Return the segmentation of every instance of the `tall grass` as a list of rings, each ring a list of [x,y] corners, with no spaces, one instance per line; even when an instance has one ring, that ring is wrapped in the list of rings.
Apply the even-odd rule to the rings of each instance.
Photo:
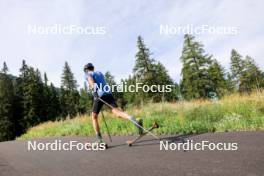
[[[219,101],[199,100],[187,102],[146,104],[143,108],[132,108],[128,109],[129,114],[133,114],[137,117],[143,118],[145,127],[151,126],[153,121],[157,121],[160,126],[161,127],[154,132],[157,134],[190,134],[220,131],[220,132],[237,131],[264,130],[264,93],[259,94],[244,95],[236,94],[225,97]],[[30,129],[26,134],[22,135],[19,139],[28,139],[37,137],[58,136],[86,136],[95,135],[92,127],[91,118],[88,114],[83,116],[80,116],[73,119],[67,119],[63,121],[49,122],[44,123]],[[111,134],[116,135],[130,135],[135,134],[136,129],[130,122],[114,117],[108,110],[105,115]],[[103,134],[105,134],[106,130],[101,118],[100,117],[100,122]]]

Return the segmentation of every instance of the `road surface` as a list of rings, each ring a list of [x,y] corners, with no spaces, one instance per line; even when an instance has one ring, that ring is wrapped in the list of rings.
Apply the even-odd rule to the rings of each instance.
[[[79,151],[75,150],[69,151],[32,151],[28,151],[28,141],[13,141],[0,143],[0,176],[49,176],[51,175],[62,176],[133,176],[137,175],[141,176],[160,176],[164,175],[183,176],[211,176],[215,175],[224,176],[264,176],[264,132],[233,132],[231,133],[210,133],[185,137],[173,136],[161,136],[164,142],[168,141],[172,144],[181,143],[182,139],[191,140],[196,143],[203,141],[209,141],[213,143],[237,143],[238,150],[234,151],[215,151],[206,150],[202,151],[164,150],[160,150],[160,145],[159,141],[152,140],[152,136],[146,136],[141,143],[139,143],[131,148],[124,144],[127,139],[134,138],[130,136],[118,137],[113,137],[114,142],[110,144],[110,148],[104,151],[89,151],[85,150]],[[31,140],[31,142],[42,143],[48,143],[60,140],[62,144],[71,141],[77,141],[83,143],[88,142],[92,142],[94,138],[80,137],[59,137],[55,138],[46,138]]]

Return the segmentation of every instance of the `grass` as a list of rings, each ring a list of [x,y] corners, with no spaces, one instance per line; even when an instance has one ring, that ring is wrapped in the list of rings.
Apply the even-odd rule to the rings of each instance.
[[[151,126],[153,121],[157,121],[161,127],[154,132],[157,134],[194,134],[208,132],[249,131],[264,130],[264,93],[260,94],[242,95],[236,94],[225,97],[219,101],[199,100],[189,102],[167,103],[148,104],[142,108],[132,108],[128,109],[128,113],[144,119],[144,127]],[[84,116],[79,116],[73,119],[68,119],[61,121],[43,123],[28,130],[27,133],[17,139],[29,139],[39,137],[62,136],[88,136],[95,135],[91,123],[91,119],[89,115],[82,115]],[[112,135],[130,135],[135,134],[136,128],[130,123],[115,117],[109,112],[105,112],[105,116],[107,121],[108,126]],[[106,130],[101,118],[100,117],[102,131],[105,135]]]

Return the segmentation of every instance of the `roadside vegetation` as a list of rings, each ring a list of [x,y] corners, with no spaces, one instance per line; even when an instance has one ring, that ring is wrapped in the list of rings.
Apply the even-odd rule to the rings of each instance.
[[[235,94],[225,97],[219,101],[201,100],[186,102],[184,101],[176,103],[156,103],[148,104],[142,108],[131,108],[127,111],[137,117],[142,117],[144,120],[144,126],[146,127],[151,126],[152,121],[157,121],[161,127],[154,132],[157,134],[193,134],[209,132],[247,131],[264,130],[264,93],[254,93],[250,95],[245,95]],[[89,115],[84,115],[71,119],[61,120],[53,122],[51,121],[43,123],[28,130],[29,131],[17,139],[28,139],[41,137],[60,136],[88,136],[95,135],[91,123],[91,119]],[[111,134],[116,135],[134,135],[136,131],[135,127],[130,123],[126,121],[113,117],[111,113],[106,110],[104,112]],[[101,122],[102,131],[106,136],[106,130],[103,122]]]

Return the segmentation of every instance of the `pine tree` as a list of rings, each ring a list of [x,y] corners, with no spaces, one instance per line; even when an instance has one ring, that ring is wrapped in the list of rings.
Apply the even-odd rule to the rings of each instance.
[[[104,76],[105,76],[105,79],[108,85],[113,86],[111,85],[116,85],[116,83],[114,79],[114,76],[109,72],[111,71],[107,71]]]
[[[133,92],[128,90],[128,91],[123,92],[124,96],[124,100],[127,100],[125,101],[130,103],[128,104],[134,105],[138,105],[140,104],[142,99],[139,97],[137,92]],[[135,76],[131,75],[129,75],[129,77],[127,79],[121,80],[121,84],[126,85],[128,87],[132,85],[135,86],[137,81],[136,80]]]
[[[236,91],[238,91],[241,93],[249,93],[254,90],[258,90],[259,91],[264,85],[264,78],[263,73],[252,58],[250,56],[246,56],[244,60],[241,55],[235,50],[233,49],[231,52],[231,75],[232,81]]]
[[[14,105],[15,129],[15,134],[18,136],[25,132],[26,130],[26,124],[24,118],[24,109],[25,105],[23,99],[24,101],[24,88],[27,83],[26,78],[28,67],[25,60],[23,60],[22,63],[22,65],[20,69],[20,74],[18,78],[17,76],[14,82]]]
[[[217,60],[213,60],[212,64],[209,69],[209,76],[211,83],[211,93],[213,97],[213,95],[214,93],[217,98],[221,98],[227,91],[227,81],[225,79],[225,73],[224,69]]]
[[[13,105],[14,101],[13,86],[12,80],[8,75],[1,73],[0,74],[0,141],[4,141],[13,139],[15,137],[14,124],[14,118],[13,120],[14,115],[13,113],[14,109]]]
[[[44,83],[47,87],[48,85],[48,78],[46,72],[44,72]]]
[[[54,120],[60,113],[60,107],[57,89],[52,85],[49,87],[47,84],[48,81],[46,73],[44,77],[45,84],[43,83],[40,71],[31,67],[27,65],[25,60],[23,60],[21,69],[19,77],[15,77],[11,75],[6,75],[8,69],[5,63],[2,69],[4,73],[0,73],[0,106],[1,104],[0,113],[0,125],[1,123],[0,132],[0,140],[5,140],[12,139],[16,136],[18,136],[25,132],[29,128],[37,124],[40,122],[48,120]],[[2,132],[8,130],[8,133]]]
[[[234,88],[236,91],[239,90],[239,87],[241,79],[242,74],[244,71],[244,63],[242,57],[236,50],[232,49],[231,54],[231,66],[230,71],[231,69],[231,77],[233,81],[234,87]]]
[[[175,98],[173,96],[173,92],[165,92],[165,86],[169,85],[174,86],[175,86],[165,67],[161,62],[157,62],[157,63],[153,65],[154,71],[154,81],[155,85],[159,85],[161,88],[162,92],[153,92],[151,97],[153,97],[153,100],[154,102],[169,101]],[[174,88],[172,87],[171,87],[172,89]]]
[[[166,69],[161,63],[156,61],[155,59],[151,58],[151,54],[149,49],[148,49],[144,43],[143,39],[139,36],[138,38],[137,45],[138,51],[136,55],[136,63],[133,70],[134,75],[133,76],[136,80],[136,82],[141,83],[144,85],[148,85],[149,87],[153,85],[164,85],[173,84],[173,82],[168,73]],[[152,91],[145,92],[141,91],[136,95],[134,95],[134,98],[139,99],[141,99],[141,102],[148,100],[150,100],[156,102],[162,101],[164,97],[167,100],[171,99],[172,95],[158,92],[150,92]]]
[[[1,71],[2,73],[7,74],[7,73],[9,70],[5,61],[3,64],[3,67]]]
[[[56,120],[56,118],[60,115],[61,111],[60,106],[59,96],[58,92],[53,84],[51,82],[49,89],[49,100],[48,111],[47,115],[48,119],[46,120]]]
[[[35,86],[37,97],[35,97],[36,101],[37,113],[38,118],[39,116],[39,121],[37,122],[43,122],[47,120],[47,118],[46,114],[43,113],[45,112],[48,105],[45,106],[45,98],[42,97],[46,96],[44,94],[44,84],[42,78],[41,71],[40,73],[39,69],[36,69],[35,74],[35,80],[33,81],[36,81],[36,88]]]
[[[240,80],[239,91],[241,92],[245,92],[249,93],[254,90],[260,90],[261,87],[263,87],[263,79],[264,81],[263,73],[252,58],[250,56],[246,56],[246,57],[243,61],[244,69],[242,73],[241,72]]]
[[[76,91],[77,89],[77,82],[74,77],[74,75],[71,70],[69,65],[66,61],[63,69],[63,72],[61,82],[62,87],[66,90],[69,91]]]
[[[115,76],[111,75],[112,74],[108,71],[104,74],[106,83],[110,86],[110,89],[113,85],[117,85],[114,79],[114,77]],[[117,90],[111,90],[114,97],[115,98],[117,99],[118,98],[118,94]]]
[[[155,74],[154,70],[153,66],[154,67],[155,60],[150,58],[151,53],[150,53],[149,49],[145,46],[144,42],[141,36],[138,37],[137,45],[138,51],[136,55],[136,63],[133,69],[134,77],[136,78],[136,82],[141,83],[144,85],[148,85],[150,86],[155,84],[155,79],[154,74]],[[151,97],[151,92],[145,92],[141,91],[137,93],[136,98],[140,99],[141,103],[150,99]]]
[[[60,102],[61,106],[62,114],[64,117],[68,116],[72,117],[76,115],[78,111],[79,105],[79,100],[80,96],[78,91],[77,90],[77,81],[76,81],[72,72],[67,62],[65,62],[65,67],[64,65],[63,71],[61,83],[61,89]]]
[[[227,85],[227,91],[228,89],[227,93],[230,94],[234,93],[235,91],[235,84],[232,78],[232,77],[231,73],[227,73],[227,81],[226,79]]]
[[[39,71],[37,70],[35,71],[33,67],[28,67],[24,80],[23,91],[23,107],[24,113],[23,111],[24,117],[24,128],[27,129],[41,122],[43,117],[42,114],[43,113],[41,105],[42,105],[42,82]]]
[[[26,74],[27,74],[28,66],[29,65],[27,65],[25,60],[22,60],[22,67],[20,69],[20,74],[21,72],[20,76],[21,78],[25,78]]]
[[[62,86],[60,89],[59,99],[61,112],[61,116],[58,118],[62,119],[60,118],[64,118],[70,115],[69,114],[69,113],[67,109],[67,103],[66,105],[67,95],[66,91]]]
[[[26,60],[23,60],[21,69],[20,70],[20,74],[16,84],[17,88],[15,89],[16,99],[19,102],[15,104],[17,105],[15,106],[19,108],[19,111],[15,113],[17,114],[22,112],[22,116],[21,113],[22,119],[18,119],[18,121],[20,125],[22,130],[26,130],[31,127],[45,120],[43,112],[45,108],[45,107],[41,106],[43,105],[43,84],[40,71],[38,69],[34,71],[34,68],[27,65],[25,61]]]
[[[84,84],[84,89],[83,87],[80,91],[79,109],[79,112],[83,114],[92,112],[92,105],[93,99],[92,95],[88,93],[88,89],[86,84]]]
[[[136,55],[136,63],[133,70],[135,76],[139,81],[143,81],[147,83],[149,82],[147,81],[152,81],[153,76],[152,74],[154,70],[153,67],[154,61],[155,60],[150,58],[151,53],[150,53],[149,49],[145,46],[144,42],[141,36],[138,37],[137,45],[138,51]]]
[[[52,120],[53,118],[53,116],[50,111],[50,107],[51,103],[54,103],[52,102],[51,101],[51,92],[50,88],[51,89],[48,85],[48,78],[46,73],[44,73],[44,82],[43,89],[42,106],[42,112],[43,116],[42,121]]]
[[[20,74],[16,82],[17,83],[15,88],[16,102],[16,108],[18,108],[15,115],[17,117],[19,117],[19,119],[17,119],[18,124],[19,124],[17,128],[22,134],[24,132],[31,126],[30,123],[25,122],[27,121],[26,115],[25,115],[29,105],[27,105],[27,103],[25,100],[25,88],[29,81],[28,82],[29,76],[29,68],[24,59],[22,62],[22,65],[20,69]]]
[[[212,61],[211,58],[213,56],[209,56],[205,54],[204,53],[203,45],[201,43],[194,41],[194,36],[193,36],[186,34],[184,37],[184,44],[182,53],[181,60],[183,64],[182,72],[181,89],[183,95],[185,99],[206,98],[209,96],[209,93],[212,89],[210,85],[209,74],[209,68],[211,64]]]
[[[183,97],[182,96],[180,86],[179,84],[175,82],[172,90],[172,100],[170,101],[175,102],[179,100],[182,100]]]

